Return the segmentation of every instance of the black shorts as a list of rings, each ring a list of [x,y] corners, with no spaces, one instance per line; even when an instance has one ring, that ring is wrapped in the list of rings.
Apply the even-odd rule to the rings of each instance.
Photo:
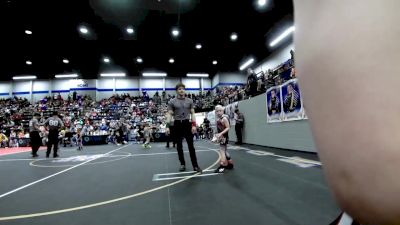
[[[219,144],[220,142],[220,146],[227,146],[227,145],[229,141],[229,137],[227,136],[223,136],[220,141]]]

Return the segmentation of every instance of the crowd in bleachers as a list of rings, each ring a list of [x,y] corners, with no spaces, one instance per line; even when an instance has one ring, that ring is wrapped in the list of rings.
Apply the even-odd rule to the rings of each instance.
[[[294,51],[290,50],[291,58],[277,66],[276,68],[270,69],[266,71],[261,71],[256,74],[253,69],[248,69],[247,74],[247,81],[244,86],[240,86],[220,87],[216,89],[216,94],[212,98],[213,106],[217,105],[221,105],[225,106],[234,102],[250,98],[264,93],[269,88],[280,85],[287,81],[291,79],[296,78],[296,72],[294,64]]]
[[[280,85],[289,80],[296,78],[296,72],[294,64],[294,51],[290,50],[291,58],[277,66],[276,68],[270,69],[266,71],[260,71],[257,75],[252,69],[248,69],[248,77],[246,87],[246,93],[250,96],[256,96],[265,93],[266,90],[271,87]]]
[[[78,132],[83,135],[95,136],[98,135],[108,135],[108,141],[118,145],[125,144],[129,141],[140,142],[143,138],[143,132],[146,127],[150,128],[155,133],[165,133],[165,117],[167,110],[167,102],[175,96],[166,96],[164,91],[160,96],[157,92],[151,99],[145,91],[141,97],[128,95],[130,94],[114,95],[111,97],[97,102],[93,100],[88,96],[80,96],[75,93],[64,100],[59,94],[52,97],[46,97],[40,101],[34,104],[30,104],[27,99],[15,98],[0,101],[1,106],[0,119],[0,143],[1,147],[18,147],[18,142],[15,144],[15,140],[23,138],[29,138],[29,121],[35,112],[40,113],[41,117],[39,122],[43,123],[46,118],[50,117],[53,111],[57,111],[63,121],[64,125],[61,130],[59,139],[65,145],[63,146],[76,144],[76,135]],[[210,98],[211,93],[208,94],[188,95],[196,103],[196,108],[201,109],[208,106],[206,102],[200,99]],[[43,140],[43,145],[46,144],[48,134],[44,126],[41,126],[41,130],[40,135]],[[199,126],[199,131],[198,138],[203,137],[203,126]]]
[[[127,94],[120,95],[116,94],[109,98],[97,102],[88,96],[80,96],[75,92],[64,99],[60,94],[56,94],[52,97],[46,97],[32,105],[27,99],[15,97],[0,100],[0,147],[18,146],[15,140],[19,138],[29,138],[29,121],[35,112],[41,113],[40,123],[50,116],[53,111],[57,111],[61,117],[65,125],[60,133],[60,139],[64,141],[64,145],[73,143],[75,134],[79,131],[86,135],[108,135],[108,141],[120,145],[132,140],[139,142],[143,135],[143,131],[147,125],[155,132],[165,133],[165,115],[167,111],[167,102],[176,96],[168,95],[165,91],[160,94],[157,92],[151,97],[144,91],[141,96],[131,96]],[[196,112],[205,112],[212,111],[216,105],[226,105],[264,93],[269,88],[283,83],[296,77],[294,65],[293,51],[291,51],[292,58],[277,67],[266,71],[255,74],[253,70],[249,69],[247,83],[243,86],[217,87],[215,92],[209,91],[186,95],[194,101]],[[198,129],[197,139],[208,136],[209,129],[201,125]],[[46,144],[46,130],[42,125],[40,134],[43,139],[43,144]]]
[[[225,106],[234,102],[246,99],[248,98],[245,87],[241,86],[233,86],[229,87],[225,87],[217,88],[216,90],[216,94],[213,98],[213,106],[220,105]]]

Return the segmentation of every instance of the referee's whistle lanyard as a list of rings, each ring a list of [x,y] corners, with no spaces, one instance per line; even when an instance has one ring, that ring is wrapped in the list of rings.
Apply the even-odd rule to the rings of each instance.
[[[183,97],[181,98],[177,98],[181,101],[180,102],[181,109],[184,109],[184,105],[185,101],[184,103],[185,98]],[[182,112],[182,117],[185,118],[186,116],[184,112]]]

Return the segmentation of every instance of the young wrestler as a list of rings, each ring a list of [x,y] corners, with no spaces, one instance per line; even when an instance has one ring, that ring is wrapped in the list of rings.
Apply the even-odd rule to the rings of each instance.
[[[224,114],[224,108],[220,105],[215,106],[215,110],[217,117],[217,131],[216,138],[220,145],[220,156],[221,160],[220,165],[215,171],[217,173],[222,173],[227,169],[233,169],[233,162],[228,152],[227,151],[227,146],[229,138],[228,134],[230,127],[229,123],[228,116]]]
[[[78,128],[77,131],[77,137],[76,135],[77,139],[78,150],[77,148],[78,152],[79,151],[83,150],[83,141],[82,139],[83,133],[81,128]]]
[[[143,132],[145,140],[145,142],[142,146],[145,148],[151,148],[150,144],[151,132],[151,128],[148,123],[145,123]]]

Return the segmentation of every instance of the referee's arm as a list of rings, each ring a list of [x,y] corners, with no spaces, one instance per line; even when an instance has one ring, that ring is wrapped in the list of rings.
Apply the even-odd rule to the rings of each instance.
[[[190,113],[191,112],[192,129],[192,133],[195,134],[197,131],[196,120],[195,111],[193,107],[192,106]]]
[[[173,108],[174,110],[174,106],[171,99],[168,103],[168,110],[166,116],[166,135],[169,135],[170,134],[170,130],[169,128],[171,124],[172,117],[174,113]]]

